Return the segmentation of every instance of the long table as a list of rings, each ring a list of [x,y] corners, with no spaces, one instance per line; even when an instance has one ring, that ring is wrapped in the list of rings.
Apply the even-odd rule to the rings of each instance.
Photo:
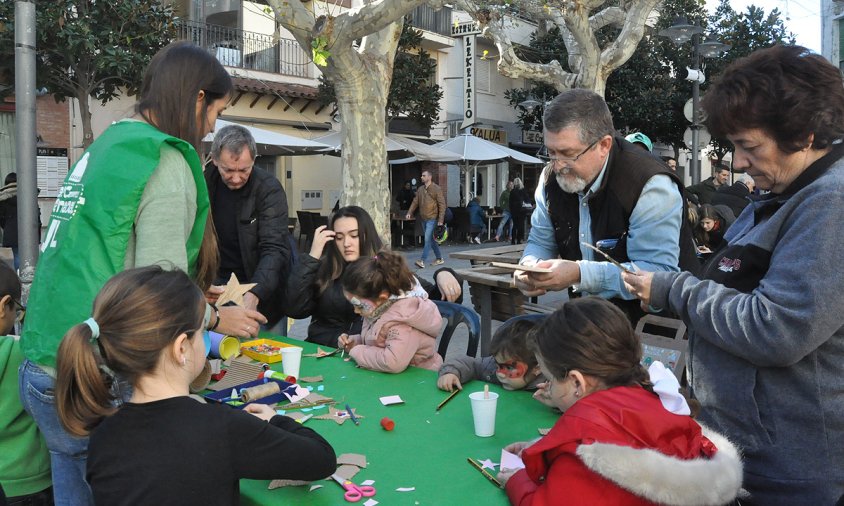
[[[507,245],[488,248],[481,248],[457,252],[450,253],[450,258],[463,259],[470,260],[471,264],[494,262],[511,263],[518,264],[526,244],[519,244],[517,245]]]
[[[538,429],[551,427],[558,417],[550,409],[533,400],[529,391],[510,392],[490,384],[490,390],[499,394],[495,435],[486,439],[474,436],[469,393],[483,389],[484,382],[477,381],[464,385],[464,390],[436,413],[435,408],[448,394],[436,388],[436,372],[411,367],[400,374],[380,373],[357,368],[354,361],[345,362],[337,355],[320,359],[303,356],[300,374],[304,376],[324,375],[324,382],[310,385],[324,385],[324,391],[318,393],[339,400],[338,409],[348,404],[364,417],[356,427],[350,420],[339,426],[334,421],[310,419],[305,424],[320,433],[331,443],[338,455],[345,453],[364,453],[369,464],[352,479],[357,484],[364,480],[374,480],[377,493],[373,498],[382,504],[421,505],[465,504],[508,505],[506,494],[486,480],[482,474],[468,464],[467,458],[488,459],[498,463],[501,449],[511,442],[529,440],[539,436]],[[332,480],[315,482],[324,486],[310,493],[309,486],[268,489],[269,480],[241,480],[241,505],[300,504],[316,505],[346,505],[341,487]],[[389,395],[400,395],[404,404],[383,407],[378,398]],[[395,420],[395,429],[388,433],[378,424],[383,416]],[[298,341],[281,339],[305,348],[305,353],[315,352],[315,346]],[[298,455],[278,455],[295,467]],[[398,487],[416,487],[413,492],[397,492]],[[327,413],[327,407],[310,413]],[[280,362],[272,369],[281,370]]]

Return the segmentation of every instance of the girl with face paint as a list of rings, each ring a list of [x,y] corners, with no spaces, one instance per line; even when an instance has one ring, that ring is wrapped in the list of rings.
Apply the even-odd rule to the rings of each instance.
[[[338,347],[345,349],[358,365],[368,369],[393,373],[401,372],[411,365],[437,371],[442,364],[442,358],[436,351],[436,341],[442,322],[439,311],[410,271],[403,256],[382,249],[374,256],[360,258],[349,265],[342,279],[344,296],[363,319],[362,333],[355,335],[342,334],[338,339]]]
[[[205,330],[211,315],[202,292],[185,273],[153,266],[122,271],[107,282],[95,298],[92,317],[69,329],[60,344],[57,357],[56,404],[61,425],[73,436],[90,436],[86,475],[97,504],[236,504],[239,480],[280,478],[314,480],[326,477],[337,467],[333,448],[317,434],[263,404],[247,404],[242,411],[225,406],[202,404],[189,397],[189,385],[201,372],[211,345]],[[131,385],[130,402],[120,403],[123,379]],[[300,455],[296,466],[290,466],[277,458],[284,454]]]
[[[536,358],[528,345],[529,337],[537,325],[536,321],[522,319],[501,326],[493,336],[491,343],[492,356],[475,358],[463,355],[450,358],[440,369],[437,385],[442,390],[451,391],[455,388],[462,389],[463,384],[475,379],[501,385],[506,390],[536,390],[545,379],[540,372]]]

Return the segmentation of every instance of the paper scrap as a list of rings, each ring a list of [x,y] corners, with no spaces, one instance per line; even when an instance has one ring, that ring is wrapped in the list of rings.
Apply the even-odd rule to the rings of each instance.
[[[301,411],[303,412],[307,412],[312,411],[313,408],[302,408]]]
[[[380,402],[385,406],[404,403],[404,402],[399,395],[392,395],[388,396],[380,397]]]
[[[309,490],[309,492],[314,492],[312,491],[316,490],[320,488],[323,488],[323,485],[312,485]]]
[[[276,412],[278,415],[282,415],[282,416],[286,415],[286,411],[284,410],[276,410]]]
[[[222,360],[220,359],[210,359],[209,362],[211,369],[212,374],[219,374],[222,369]]]
[[[374,484],[376,482],[373,480],[366,480],[362,482],[361,481],[360,485],[365,486],[370,486]]]
[[[352,453],[341,454],[341,455],[337,457],[337,461],[338,465],[343,465],[345,464],[354,465],[360,468],[366,468],[367,463],[365,455]]]
[[[401,492],[406,492],[415,491],[415,487],[400,487],[396,489],[396,491]]]
[[[364,504],[364,506],[375,506],[380,503],[379,502],[373,499],[368,499]]]
[[[294,385],[294,394],[287,393],[291,389],[289,388],[282,392],[290,401],[291,403],[296,402],[307,397],[310,393],[310,391],[304,388],[299,385]]]
[[[320,385],[317,387],[317,391],[324,391],[324,385]]]
[[[271,490],[278,488],[290,486],[303,486],[308,485],[312,482],[297,480],[290,480],[278,479],[270,482],[268,489]]]
[[[307,386],[306,388],[309,392],[313,392],[313,386]]]
[[[303,377],[298,378],[298,382],[307,383],[311,383],[322,382],[323,380],[324,379],[322,375],[317,375],[319,376]]]
[[[506,469],[511,470],[525,469],[525,466],[521,458],[515,454],[502,449],[501,456],[501,460],[500,469],[502,470]]]
[[[498,464],[493,462],[489,459],[486,459],[482,461],[479,458],[478,460],[483,468],[489,469],[494,471]]]
[[[319,405],[312,408],[310,409],[315,410],[322,409],[326,407],[326,406],[324,403],[323,405]]]
[[[547,435],[550,431],[552,429],[548,428],[539,428],[538,430],[539,434],[543,436]]]
[[[317,353],[307,354],[302,355],[308,357],[322,358],[330,356],[336,354],[340,349],[335,349],[329,352],[317,346]]]

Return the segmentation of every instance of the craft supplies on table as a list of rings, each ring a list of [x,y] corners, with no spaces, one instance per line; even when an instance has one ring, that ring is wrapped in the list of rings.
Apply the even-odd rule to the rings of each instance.
[[[287,400],[287,396],[284,395],[285,390],[289,392],[295,390],[296,385],[284,381],[273,379],[266,380],[260,379],[233,386],[231,390],[222,390],[208,393],[203,397],[212,402],[222,403],[240,408],[244,405],[250,402],[255,402],[269,405],[273,405]],[[233,397],[232,390],[236,393],[237,395]]]
[[[281,348],[286,348],[295,347],[292,345],[270,339],[259,339],[241,343],[241,353],[259,362],[272,363],[278,362],[282,360]]]

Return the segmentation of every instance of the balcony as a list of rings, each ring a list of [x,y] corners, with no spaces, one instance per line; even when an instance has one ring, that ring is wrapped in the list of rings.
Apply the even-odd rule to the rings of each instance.
[[[407,17],[412,23],[415,28],[435,33],[441,35],[451,37],[452,11],[451,7],[444,7],[437,12],[427,5],[423,4],[415,8]]]
[[[176,26],[176,38],[180,40],[188,40],[199,46],[207,49],[215,55],[222,65],[305,78],[312,78],[312,65],[310,55],[303,51],[297,40],[277,38],[270,35],[180,19]]]

